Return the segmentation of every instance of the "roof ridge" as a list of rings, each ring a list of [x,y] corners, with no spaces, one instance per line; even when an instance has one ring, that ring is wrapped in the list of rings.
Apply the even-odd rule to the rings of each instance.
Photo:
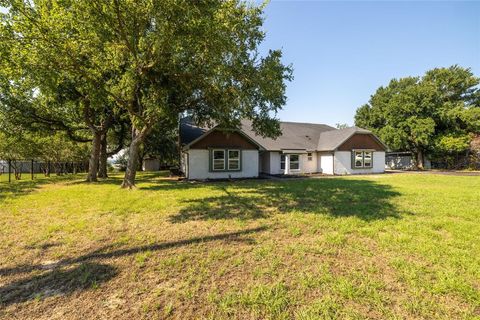
[[[321,123],[302,122],[286,121],[278,121],[281,123],[299,124],[315,125],[319,125],[328,126],[333,128],[335,129],[337,129],[327,124]]]

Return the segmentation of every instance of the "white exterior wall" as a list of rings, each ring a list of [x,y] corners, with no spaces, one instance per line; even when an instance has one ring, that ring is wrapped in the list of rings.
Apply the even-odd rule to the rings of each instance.
[[[285,171],[280,168],[280,152],[270,152],[270,170],[269,174],[281,174],[285,173],[282,171]]]
[[[266,152],[262,157],[262,172],[269,174],[284,174],[284,170],[280,167],[281,152]],[[308,162],[308,154],[299,154],[300,168],[299,170],[291,170],[290,174],[305,173],[314,173],[320,171],[317,165],[318,161],[316,152],[312,152],[312,160]]]
[[[383,173],[385,170],[385,152],[381,151],[373,151],[373,167],[366,169],[352,169],[351,164],[351,158],[352,156],[350,151],[336,151],[335,154],[334,169],[335,167],[335,174],[343,175],[346,174],[356,174],[379,173]]]
[[[324,174],[329,174],[333,175],[334,174],[333,169],[334,171],[334,157],[332,153],[319,153],[318,155],[320,159],[321,172]]]
[[[190,149],[188,152],[188,179],[196,179],[200,180],[209,179],[245,178],[258,177],[259,161],[259,154],[258,150],[242,150],[241,153],[242,157],[241,162],[242,171],[212,172],[209,171],[209,163],[210,159],[209,154],[209,150],[197,149]]]
[[[317,153],[312,151],[311,153],[312,155],[312,160],[308,162],[308,154],[301,154],[300,157],[300,166],[302,173],[316,173],[320,171],[317,166]]]

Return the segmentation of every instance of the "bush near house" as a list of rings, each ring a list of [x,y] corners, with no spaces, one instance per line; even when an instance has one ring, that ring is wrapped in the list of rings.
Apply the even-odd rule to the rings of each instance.
[[[472,319],[480,317],[480,248],[478,244],[480,209],[480,177],[422,174],[382,175],[312,179],[258,180],[206,183],[179,182],[162,175],[140,174],[137,191],[119,190],[120,174],[96,184],[85,184],[81,178],[55,177],[50,180],[24,181],[0,185],[0,317],[24,319],[79,318],[151,319],[301,319],[362,318]]]

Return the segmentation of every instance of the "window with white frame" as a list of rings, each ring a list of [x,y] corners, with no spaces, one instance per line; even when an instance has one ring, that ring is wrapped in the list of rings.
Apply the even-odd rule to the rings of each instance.
[[[359,150],[356,150],[352,151],[352,168],[372,168],[373,166],[373,152],[371,151]]]
[[[228,170],[240,170],[240,150],[228,150]]]
[[[290,170],[299,170],[299,155],[297,154],[294,154],[290,155]]]
[[[367,168],[371,168],[373,163],[372,158],[372,152],[370,151],[364,151],[363,156],[364,154],[364,167]]]
[[[312,161],[313,160],[313,156],[312,153],[307,153],[307,157],[308,161]]]
[[[225,150],[221,149],[212,150],[212,170],[214,171],[218,171],[225,170]]]
[[[289,170],[299,170],[300,168],[299,154],[290,154],[289,157]],[[285,170],[285,163],[286,155],[281,155],[280,160],[280,166],[281,170]]]

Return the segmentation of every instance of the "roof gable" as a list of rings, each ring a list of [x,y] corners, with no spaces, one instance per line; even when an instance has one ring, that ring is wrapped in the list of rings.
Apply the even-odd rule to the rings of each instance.
[[[260,147],[254,140],[250,138],[240,131],[222,131],[215,128],[208,131],[203,135],[189,143],[187,147],[191,149],[225,148],[228,147],[230,148],[251,149],[260,149]]]
[[[386,150],[387,148],[371,131],[357,127],[353,127],[342,129],[336,129],[330,126],[322,124],[286,122],[280,122],[280,126],[282,133],[277,139],[266,138],[256,134],[253,129],[251,121],[243,120],[241,123],[241,129],[236,131],[247,137],[263,149],[270,151],[295,150],[322,151],[334,151],[346,141],[355,134],[371,134]],[[187,146],[193,142],[207,135],[208,132],[216,127],[204,128],[194,125],[190,118],[183,118],[181,122],[180,135],[182,144]]]

